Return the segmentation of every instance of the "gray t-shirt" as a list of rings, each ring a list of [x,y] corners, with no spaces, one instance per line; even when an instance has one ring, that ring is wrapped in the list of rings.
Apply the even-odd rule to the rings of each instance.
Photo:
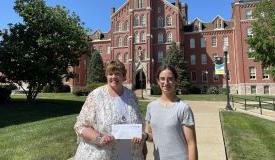
[[[152,130],[153,139],[155,147],[154,150],[154,154],[155,160],[188,160],[187,154],[188,156],[187,150],[186,141],[184,136],[182,126],[190,126],[194,125],[194,118],[193,113],[191,109],[185,102],[181,101],[175,102],[173,106],[166,107],[161,104],[159,100],[155,100],[147,105],[147,111],[145,120],[149,122],[151,126]]]

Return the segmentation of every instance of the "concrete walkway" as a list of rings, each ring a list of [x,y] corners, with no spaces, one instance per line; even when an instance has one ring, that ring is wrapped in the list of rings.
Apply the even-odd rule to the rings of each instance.
[[[201,160],[226,160],[226,158],[223,138],[219,115],[219,110],[225,107],[225,102],[217,102],[191,101],[187,101],[187,102],[191,107],[194,113],[196,124],[196,130],[199,158]],[[148,149],[148,151],[147,160],[153,160],[153,144],[151,143],[147,143]]]

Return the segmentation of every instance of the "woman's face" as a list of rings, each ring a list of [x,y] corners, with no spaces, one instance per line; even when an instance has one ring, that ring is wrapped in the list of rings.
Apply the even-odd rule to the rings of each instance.
[[[161,71],[158,78],[158,84],[160,87],[160,88],[163,93],[175,93],[176,87],[176,81],[173,74],[169,69],[164,69],[166,70]]]
[[[110,71],[112,72],[108,72],[106,76],[107,78],[107,82],[110,87],[112,87],[116,88],[117,87],[121,87],[123,82],[125,79],[122,73],[118,71]]]

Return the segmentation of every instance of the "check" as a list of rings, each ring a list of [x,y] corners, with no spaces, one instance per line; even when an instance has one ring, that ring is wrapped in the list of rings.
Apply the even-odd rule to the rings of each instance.
[[[116,139],[131,139],[135,137],[140,138],[142,138],[142,124],[116,124],[112,125],[112,134],[115,138]]]

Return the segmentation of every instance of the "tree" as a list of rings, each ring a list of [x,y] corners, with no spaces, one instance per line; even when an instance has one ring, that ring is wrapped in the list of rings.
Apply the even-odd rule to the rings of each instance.
[[[256,20],[252,22],[252,26],[253,36],[248,39],[248,43],[253,50],[254,51],[250,53],[252,57],[255,57],[255,60],[260,61],[264,67],[270,67],[270,72],[273,78],[275,78],[275,2],[271,0],[263,0],[258,3],[255,11],[253,15],[255,19]]]
[[[23,23],[11,24],[6,32],[1,32],[2,40],[0,40],[0,70],[10,82],[16,83],[22,87],[22,83],[27,83],[29,88],[25,92],[28,101],[33,101],[44,86],[48,83],[55,82],[62,78],[73,74],[67,69],[71,66],[78,64],[79,58],[83,53],[87,52],[87,33],[82,24],[79,18],[75,13],[71,13],[63,7],[59,6],[53,7],[47,7],[44,0],[16,0],[14,8],[17,13],[23,18]]]
[[[91,52],[90,58],[88,72],[88,76],[87,81],[90,83],[97,83],[106,82],[105,76],[104,67],[103,63],[102,58],[99,52],[93,49],[92,54]]]
[[[167,54],[164,60],[164,64],[174,66],[177,71],[178,75],[178,89],[183,92],[187,92],[185,91],[190,87],[190,83],[188,79],[187,69],[185,64],[184,61],[184,55],[182,50],[180,50],[179,46],[178,48],[175,42],[172,42],[172,44],[167,51]]]

